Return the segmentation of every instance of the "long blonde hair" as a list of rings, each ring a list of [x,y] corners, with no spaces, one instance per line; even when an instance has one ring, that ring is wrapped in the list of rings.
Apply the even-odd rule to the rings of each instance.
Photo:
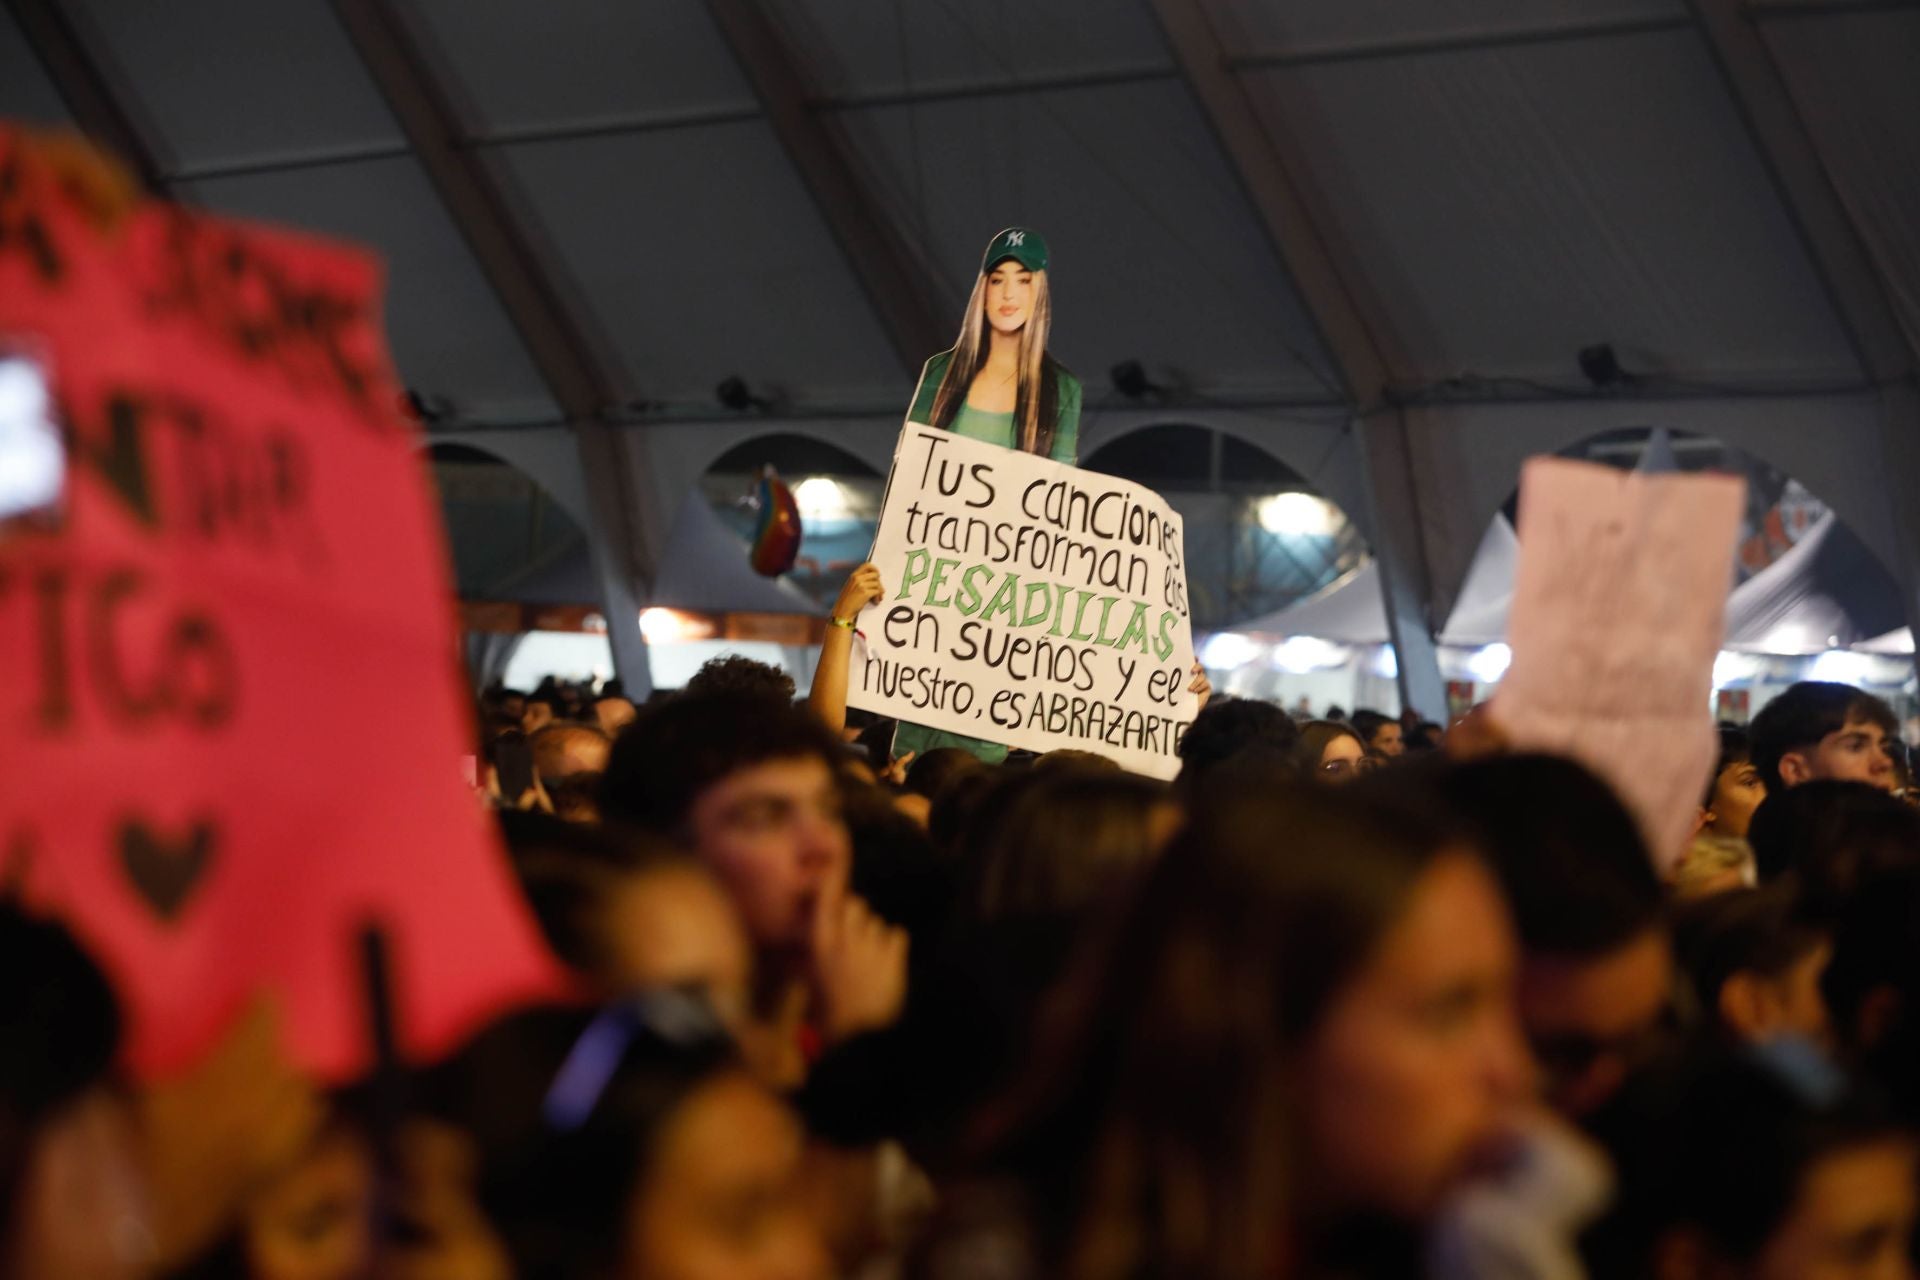
[[[1047,271],[1031,271],[1034,291],[1030,315],[1020,334],[1015,409],[1016,445],[1025,452],[1046,455],[1052,450],[1058,399],[1056,367],[1046,354],[1051,308]],[[957,342],[934,402],[931,426],[948,430],[988,356],[985,314],[991,265],[976,280]]]

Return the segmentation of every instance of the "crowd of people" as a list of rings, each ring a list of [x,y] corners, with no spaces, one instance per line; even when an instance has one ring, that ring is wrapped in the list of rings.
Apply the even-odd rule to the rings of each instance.
[[[1847,685],[1798,684],[1723,739],[1689,848],[1652,850],[1612,789],[1576,763],[1504,749],[1497,722],[1477,713],[1450,729],[1366,712],[1304,723],[1269,702],[1213,697],[1184,737],[1178,781],[1164,785],[1078,751],[986,762],[957,746],[894,759],[891,726],[843,709],[823,717],[780,671],[734,657],[646,705],[560,683],[484,695],[474,773],[534,919],[582,993],[576,1002],[505,1011],[445,1061],[414,1064],[397,1113],[362,1086],[323,1091],[275,1065],[271,1029],[247,1028],[221,1061],[167,1091],[134,1090],[115,1068],[123,1014],[100,971],[61,924],[0,905],[0,952],[14,978],[0,998],[0,1271],[9,1276],[646,1280],[1416,1277],[1565,1280],[1885,1280],[1912,1275],[1920,1166],[1920,818],[1889,708]]]

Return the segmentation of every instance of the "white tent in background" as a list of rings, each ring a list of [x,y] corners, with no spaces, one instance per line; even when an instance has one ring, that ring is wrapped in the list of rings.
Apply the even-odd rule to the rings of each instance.
[[[661,571],[647,604],[692,611],[817,615],[822,609],[788,580],[764,578],[751,568],[747,543],[727,528],[703,495],[696,492],[683,501],[661,558]]]
[[[1855,651],[1884,656],[1911,656],[1915,654],[1916,648],[1914,633],[1910,628],[1903,627],[1851,646]]]
[[[1365,565],[1346,574],[1316,594],[1287,607],[1230,629],[1239,633],[1279,637],[1305,636],[1348,645],[1380,645],[1390,640],[1377,560],[1369,560]],[[1504,641],[1519,548],[1514,529],[1503,513],[1495,516],[1482,540],[1441,639],[1443,643],[1474,647]]]
[[[1285,608],[1238,625],[1230,630],[1256,635],[1276,637],[1307,636],[1336,643],[1360,645],[1388,643],[1389,637],[1378,561],[1370,558],[1364,565],[1341,576],[1322,590]]]
[[[1502,512],[1493,519],[1481,541],[1450,616],[1440,638],[1443,643],[1465,647],[1478,647],[1505,642],[1513,597],[1519,545],[1515,529]]]
[[[1753,654],[1808,655],[1886,640],[1901,622],[1899,593],[1886,571],[1866,548],[1829,512],[1785,555],[1735,589],[1728,601],[1725,650]]]

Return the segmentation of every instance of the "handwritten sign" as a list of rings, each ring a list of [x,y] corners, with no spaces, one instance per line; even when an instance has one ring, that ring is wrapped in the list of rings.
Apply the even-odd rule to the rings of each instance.
[[[1730,476],[1631,473],[1589,463],[1538,457],[1523,468],[1518,532],[1520,551],[1510,628],[1513,659],[1491,710],[1518,749],[1554,752],[1581,761],[1611,783],[1638,817],[1657,862],[1665,869],[1685,849],[1718,748],[1710,707],[1713,665],[1721,642],[1737,532],[1744,503],[1744,481]]]
[[[911,722],[1041,752],[1069,748],[1101,753],[1137,772],[1166,779],[1178,773],[1177,748],[1198,707],[1188,687],[1193,656],[1187,602],[1181,517],[1155,494],[1135,484],[910,423],[897,448],[872,556],[887,588],[886,598],[863,611],[859,624],[866,642],[849,675],[849,704]]]
[[[265,991],[280,999],[294,1060],[329,1077],[356,1071],[369,1050],[352,943],[365,922],[389,929],[405,1049],[433,1052],[504,1002],[551,989],[551,971],[483,816],[459,781],[458,759],[467,750],[444,541],[380,334],[378,265],[353,249],[147,203],[105,219],[76,199],[26,136],[0,128],[0,352],[42,373],[66,454],[56,502],[0,531],[0,879],[75,924],[112,973],[131,1014],[131,1066],[149,1075],[190,1062],[248,1000]]]

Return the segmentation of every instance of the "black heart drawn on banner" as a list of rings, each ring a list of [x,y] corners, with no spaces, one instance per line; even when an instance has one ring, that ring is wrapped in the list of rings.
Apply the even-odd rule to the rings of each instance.
[[[129,819],[121,825],[119,844],[120,862],[133,888],[161,920],[171,923],[180,915],[205,876],[215,852],[217,833],[213,824],[204,820],[195,823],[182,837],[172,839],[154,833],[140,819]]]

